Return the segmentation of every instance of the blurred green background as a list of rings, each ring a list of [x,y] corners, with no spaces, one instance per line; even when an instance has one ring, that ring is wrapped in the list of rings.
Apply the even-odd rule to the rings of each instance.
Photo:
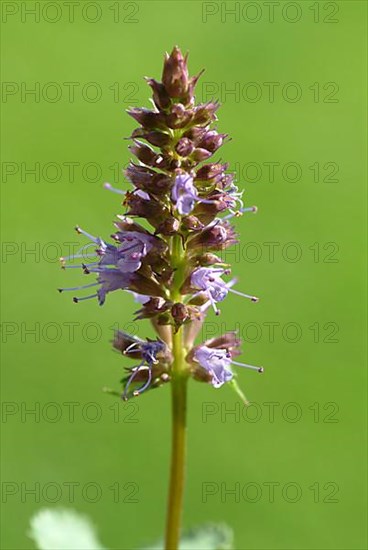
[[[127,137],[136,125],[123,111],[129,106],[148,106],[149,91],[142,76],[161,76],[162,54],[176,44],[190,52],[190,73],[206,68],[196,99],[218,98],[222,103],[218,127],[233,137],[218,156],[236,170],[248,204],[258,204],[259,213],[236,220],[242,243],[229,258],[240,280],[238,288],[262,297],[257,305],[231,295],[223,305],[220,319],[210,313],[205,336],[237,327],[244,338],[242,360],[266,367],[263,377],[241,370],[239,380],[253,406],[245,413],[228,387],[217,390],[200,384],[190,383],[188,472],[184,518],[186,529],[210,521],[225,522],[234,528],[237,549],[365,549],[365,459],[366,419],[365,335],[364,220],[365,198],[365,69],[366,3],[361,1],[276,3],[273,15],[267,2],[76,2],[74,16],[64,2],[2,2],[3,99],[2,200],[3,247],[2,364],[3,415],[2,420],[2,549],[34,548],[26,533],[30,516],[41,507],[66,506],[88,514],[98,526],[101,539],[107,548],[130,549],[160,538],[164,528],[170,444],[170,388],[147,394],[127,407],[100,391],[104,385],[117,388],[125,361],[109,349],[112,330],[118,326],[143,336],[153,334],[148,323],[131,324],[137,306],[126,292],[111,294],[101,309],[94,300],[74,306],[68,293],[61,296],[54,289],[84,282],[78,270],[60,271],[57,258],[82,241],[73,231],[75,223],[106,238],[111,232],[113,216],[121,212],[119,197],[102,190],[104,180],[128,188],[117,168],[128,164]],[[36,15],[26,13],[38,3]]]

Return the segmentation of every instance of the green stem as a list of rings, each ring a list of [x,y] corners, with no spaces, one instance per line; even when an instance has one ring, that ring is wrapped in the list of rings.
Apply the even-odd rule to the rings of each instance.
[[[166,532],[166,542],[165,546],[166,550],[177,550],[179,546],[181,521],[183,501],[185,470],[186,448],[186,401],[187,379],[180,372],[182,362],[180,358],[182,354],[181,336],[179,332],[175,336],[173,342],[173,351],[175,358],[173,368],[176,368],[177,372],[172,378],[172,443],[171,466]]]
[[[186,409],[187,387],[187,376],[185,364],[185,350],[183,346],[182,327],[177,332],[173,330],[172,339],[172,348],[173,358],[171,386],[172,390],[172,445],[170,479],[167,516],[165,550],[177,550],[179,546],[185,477],[186,439]],[[180,287],[182,283],[185,261],[184,251],[179,236],[174,236],[172,244],[172,263],[176,270],[171,295],[173,301],[181,301]]]

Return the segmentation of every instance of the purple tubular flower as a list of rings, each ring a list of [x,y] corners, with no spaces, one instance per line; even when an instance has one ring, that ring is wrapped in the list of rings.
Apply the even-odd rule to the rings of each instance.
[[[193,210],[195,203],[198,199],[198,194],[193,182],[193,178],[188,174],[181,174],[176,176],[174,185],[172,189],[171,197],[176,204],[176,208],[181,215],[187,215]]]
[[[231,363],[231,354],[224,349],[218,349],[210,348],[204,345],[199,347],[198,347],[194,354],[195,359],[212,377],[212,385],[216,388],[220,387],[225,383],[230,381],[233,377],[233,373],[230,367]]]
[[[207,200],[198,196],[198,192],[194,184],[193,178],[188,173],[184,173],[176,176],[174,184],[172,189],[171,196],[172,199],[176,205],[176,208],[181,215],[188,215],[193,209],[196,203],[196,202],[209,203],[213,203],[215,200]]]
[[[98,237],[94,237],[77,226],[76,231],[82,234],[98,245],[95,254],[99,261],[82,265],[85,273],[98,273],[98,278],[96,283],[78,287],[59,289],[60,292],[67,290],[75,290],[87,288],[91,286],[100,285],[97,293],[89,296],[73,299],[77,302],[98,296],[100,306],[105,302],[106,294],[115,290],[122,289],[128,289],[134,279],[134,273],[138,271],[142,265],[142,261],[147,254],[157,245],[157,238],[139,231],[118,231],[114,236],[119,243],[118,245],[108,244]],[[67,259],[83,257],[83,254],[77,254]],[[83,252],[85,247],[80,250]],[[69,267],[78,267],[76,266],[66,266]]]
[[[121,243],[119,246],[107,245],[106,251],[104,251],[100,265],[116,265],[122,272],[135,272],[142,266],[142,260],[147,254],[156,245],[156,240],[153,236],[135,231],[119,231],[113,236]]]
[[[211,383],[215,388],[219,388],[225,383],[231,381],[234,375],[231,369],[231,364],[254,370],[263,374],[263,368],[245,364],[233,360],[231,350],[209,347],[205,345],[200,345],[194,352],[194,358],[199,364],[203,368],[212,376]]]
[[[100,305],[104,304],[107,294],[116,290],[123,289],[125,290],[129,288],[129,286],[132,281],[131,274],[127,274],[123,273],[117,269],[105,268],[100,268],[98,276],[98,283],[101,285],[97,293],[98,300]],[[74,301],[78,302],[82,298],[75,298]],[[98,268],[94,270],[95,272]]]
[[[234,290],[230,287],[233,282],[225,283],[221,278],[222,275],[229,274],[229,270],[221,268],[209,267],[201,267],[194,270],[191,276],[191,285],[195,288],[206,293],[217,315],[220,312],[215,304],[224,300],[229,292],[231,292],[249,299],[255,303],[259,300],[254,296],[248,295]]]

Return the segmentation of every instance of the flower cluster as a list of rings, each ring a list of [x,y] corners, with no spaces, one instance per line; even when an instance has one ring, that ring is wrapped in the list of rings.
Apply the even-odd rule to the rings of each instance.
[[[105,301],[107,294],[120,289],[132,292],[140,305],[136,319],[150,319],[158,336],[157,340],[142,340],[120,332],[115,335],[114,348],[129,358],[138,359],[139,364],[129,369],[122,381],[124,399],[140,394],[145,390],[159,386],[171,379],[173,362],[172,345],[174,336],[180,332],[182,346],[185,351],[185,371],[188,376],[210,383],[217,388],[234,378],[231,365],[250,367],[232,360],[239,352],[240,342],[232,332],[194,347],[194,343],[210,307],[219,315],[218,304],[231,292],[255,302],[257,298],[234,289],[236,279],[223,280],[230,274],[230,267],[224,264],[217,253],[237,242],[237,234],[230,220],[244,212],[256,212],[256,207],[244,207],[242,197],[226,164],[212,159],[227,137],[212,127],[216,120],[217,102],[195,103],[194,90],[200,75],[189,77],[186,58],[176,46],[170,55],[166,54],[161,83],[149,77],[147,81],[153,92],[153,109],[133,108],[127,112],[140,126],[132,132],[130,150],[135,159],[129,163],[124,175],[134,188],[125,192],[106,183],[105,188],[121,195],[125,214],[117,217],[111,243],[96,237],[77,227],[77,232],[89,241],[73,256],[62,259],[64,268],[81,268],[85,274],[95,279],[91,284],[58,290],[82,291],[82,294],[74,297],[75,302],[96,297],[101,306]],[[83,290],[95,286],[96,293],[83,295]],[[138,224],[138,218],[146,221]]]

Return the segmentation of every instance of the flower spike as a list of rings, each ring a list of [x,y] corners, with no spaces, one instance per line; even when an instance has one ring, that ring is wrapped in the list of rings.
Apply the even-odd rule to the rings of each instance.
[[[132,107],[127,111],[138,127],[129,132],[129,149],[132,159],[123,173],[131,186],[130,190],[123,190],[105,181],[103,188],[122,197],[122,210],[115,220],[111,239],[102,239],[76,225],[76,232],[87,240],[74,254],[60,259],[63,269],[79,269],[90,278],[87,283],[58,289],[60,293],[73,291],[83,295],[73,297],[75,303],[96,299],[101,306],[105,303],[107,295],[124,290],[127,298],[131,293],[140,304],[134,320],[149,319],[157,336],[157,340],[143,339],[121,332],[115,334],[113,346],[123,357],[124,361],[135,360],[122,379],[122,399],[130,399],[171,381],[178,362],[176,344],[180,340],[180,350],[187,356],[181,367],[184,376],[209,383],[217,389],[227,382],[237,388],[237,394],[243,396],[234,379],[233,366],[263,372],[263,368],[237,362],[240,342],[232,332],[196,346],[195,341],[211,308],[220,315],[219,303],[224,304],[229,293],[257,303],[258,298],[235,287],[238,278],[225,279],[232,271],[217,254],[240,241],[232,220],[246,213],[257,213],[257,207],[244,204],[243,190],[235,184],[235,177],[219,154],[221,147],[232,139],[225,133],[220,133],[215,125],[220,104],[214,99],[204,103],[195,103],[195,88],[202,73],[190,77],[187,56],[176,45],[170,53],[165,54],[161,81],[146,76],[146,81],[152,93],[151,108]],[[97,288],[94,294],[84,295],[83,291],[93,287]]]

